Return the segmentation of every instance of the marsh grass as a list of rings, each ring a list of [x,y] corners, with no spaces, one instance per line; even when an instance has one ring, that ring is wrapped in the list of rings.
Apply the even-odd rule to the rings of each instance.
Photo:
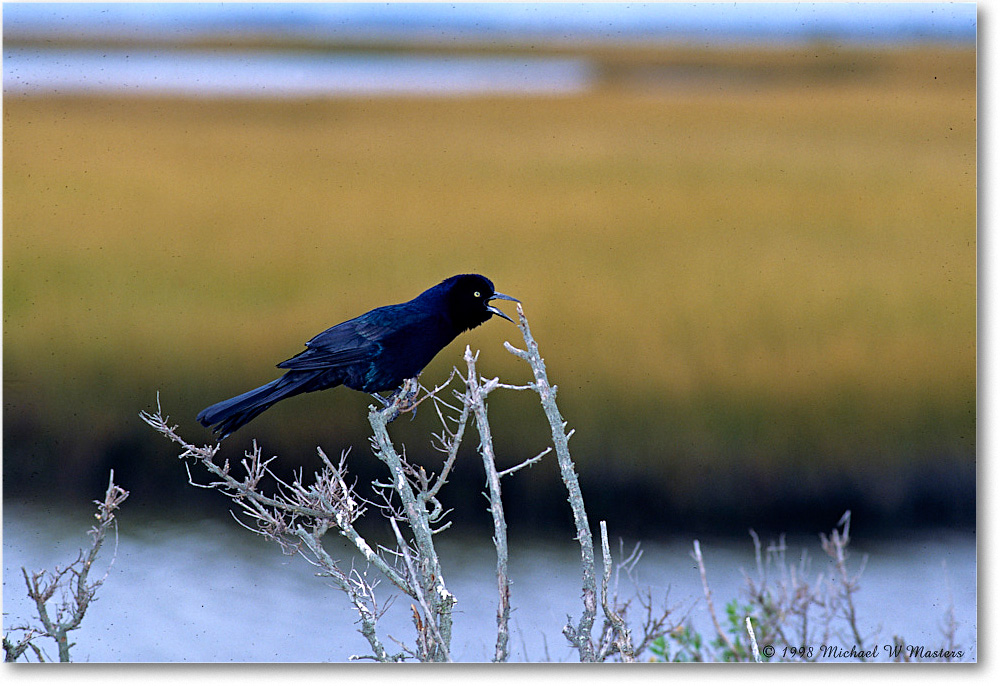
[[[974,456],[976,377],[976,89],[974,51],[926,49],[864,58],[878,67],[839,77],[647,90],[607,87],[586,95],[561,97],[354,99],[270,101],[31,97],[4,99],[4,370],[6,420],[38,432],[59,432],[68,414],[84,425],[99,414],[113,431],[159,388],[194,410],[270,377],[270,365],[297,352],[301,343],[326,326],[380,304],[406,299],[449,274],[477,270],[529,304],[540,335],[549,341],[552,373],[571,381],[559,395],[581,423],[579,455],[583,467],[614,441],[633,445],[621,467],[654,474],[694,456],[769,470],[810,459],[845,471],[944,455],[968,467]],[[487,374],[517,374],[498,349],[511,334],[498,321],[461,341],[483,349]],[[333,403],[310,398],[291,413],[325,423]],[[443,377],[458,358],[458,347],[445,352],[426,372]],[[704,59],[740,64],[736,51]]]

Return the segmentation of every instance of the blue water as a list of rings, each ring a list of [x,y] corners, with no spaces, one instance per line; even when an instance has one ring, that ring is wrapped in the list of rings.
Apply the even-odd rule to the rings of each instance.
[[[522,57],[463,57],[207,51],[87,50],[49,50],[28,47],[3,49],[3,89],[5,94],[59,93],[148,94],[266,97],[338,95],[544,93],[573,93],[585,89],[591,81],[590,70],[583,60]]]
[[[303,558],[282,555],[277,546],[235,526],[218,522],[142,517],[142,503],[126,501],[118,516],[118,541],[108,541],[92,574],[109,574],[78,631],[73,632],[74,660],[94,662],[291,662],[340,661],[369,652],[344,594],[326,584]],[[854,573],[868,555],[855,598],[862,635],[887,643],[895,635],[929,650],[943,647],[941,627],[949,604],[953,604],[958,626],[956,640],[965,662],[977,659],[977,564],[975,534],[947,531],[899,537],[892,541],[854,541],[848,563]],[[541,539],[514,528],[509,531],[511,595],[511,661],[577,661],[561,632],[567,616],[580,617],[580,552],[570,535]],[[73,512],[5,501],[3,516],[3,602],[5,630],[33,616],[20,569],[37,570],[71,562],[85,542],[90,511]],[[488,534],[476,539],[447,531],[436,537],[446,585],[458,599],[454,614],[453,655],[457,661],[489,661],[496,641],[495,553]],[[674,542],[646,543],[633,580],[622,578],[622,598],[633,597],[636,588],[651,590],[657,609],[666,602],[677,622],[687,617],[707,638],[713,634],[689,537],[680,536]],[[752,542],[748,539],[716,540],[702,538],[701,546],[718,613],[741,592],[745,571],[755,573]],[[409,598],[397,598],[379,624],[380,638],[392,648],[391,636],[413,643]],[[827,563],[815,536],[789,541],[788,562],[796,565],[804,549],[811,558],[810,579],[817,583]],[[352,557],[337,537],[330,534],[326,548],[348,568]],[[376,589],[380,603],[394,595],[387,582]],[[850,647],[850,636],[838,635],[829,642]],[[41,643],[52,657],[55,653],[51,641]],[[636,605],[631,621],[641,621]]]

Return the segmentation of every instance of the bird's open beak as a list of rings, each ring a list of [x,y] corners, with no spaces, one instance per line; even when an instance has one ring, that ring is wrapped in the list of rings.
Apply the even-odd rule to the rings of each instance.
[[[513,323],[515,322],[512,319],[499,309],[491,305],[487,304],[486,309],[492,313],[497,315]],[[488,299],[491,300],[498,299],[520,302],[518,299],[511,296],[500,293],[495,293]]]

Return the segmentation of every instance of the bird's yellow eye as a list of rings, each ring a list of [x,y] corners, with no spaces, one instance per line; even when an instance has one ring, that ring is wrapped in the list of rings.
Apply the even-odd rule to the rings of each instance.
[[[475,298],[477,298],[481,297],[481,295],[480,291],[475,291],[473,295],[474,295]]]

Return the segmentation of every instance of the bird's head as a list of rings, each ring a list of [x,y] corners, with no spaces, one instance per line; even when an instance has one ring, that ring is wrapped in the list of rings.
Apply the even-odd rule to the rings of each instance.
[[[497,315],[512,322],[514,321],[499,309],[489,303],[493,300],[507,300],[519,302],[516,298],[495,291],[493,283],[486,277],[476,274],[455,275],[441,284],[446,287],[449,312],[453,321],[464,329],[471,329],[485,322],[493,315]]]

